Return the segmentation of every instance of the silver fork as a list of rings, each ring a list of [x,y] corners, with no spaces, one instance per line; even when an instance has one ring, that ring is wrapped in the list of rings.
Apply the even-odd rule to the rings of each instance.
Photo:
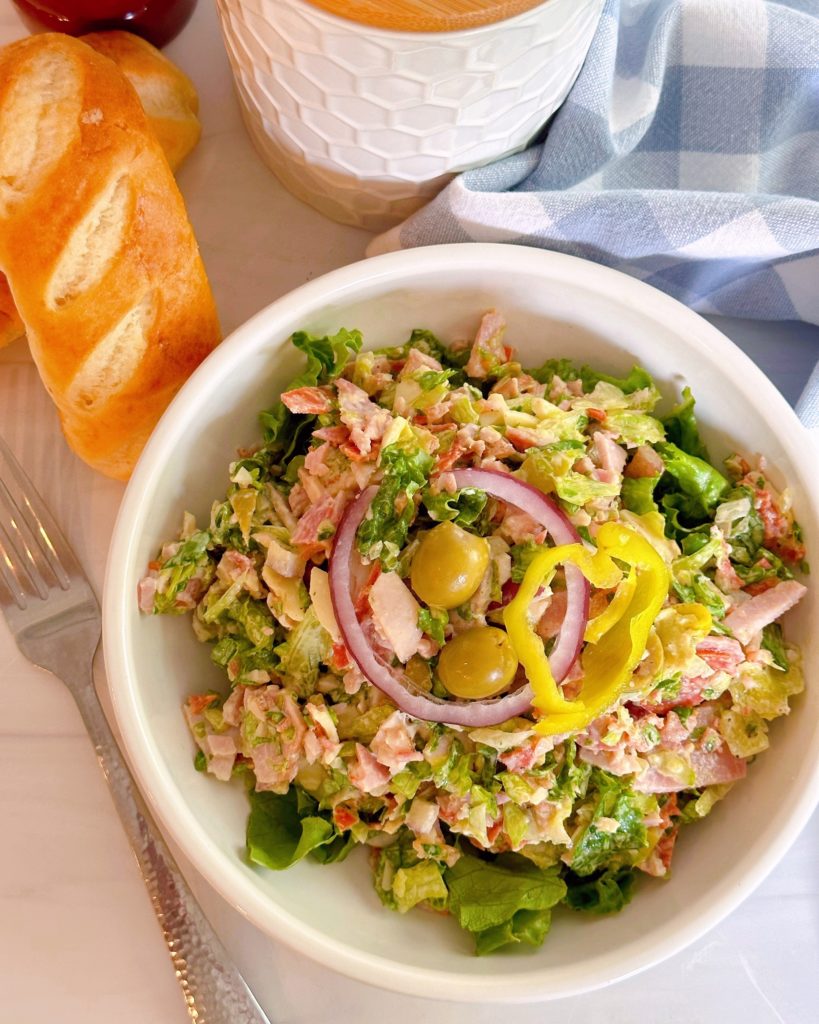
[[[0,605],[21,653],[29,660],[65,681],[80,711],[121,820],[134,851],[155,910],[190,1017],[197,1024],[270,1024],[201,910],[140,795],[108,725],[94,687],[91,664],[100,639],[100,613],[92,588],[55,521],[4,441],[0,437]]]

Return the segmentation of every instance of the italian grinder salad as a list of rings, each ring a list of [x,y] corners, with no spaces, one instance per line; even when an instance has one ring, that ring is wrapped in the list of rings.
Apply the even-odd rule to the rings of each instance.
[[[145,613],[191,613],[195,633],[227,675],[229,691],[192,694],[184,710],[198,748],[194,764],[222,781],[244,778],[250,799],[246,852],[253,863],[280,870],[307,856],[326,864],[344,858],[356,843],[368,846],[376,892],[385,905],[402,913],[418,906],[447,912],[473,936],[479,955],[516,943],[541,944],[557,904],[595,915],[619,910],[630,900],[639,874],[667,877],[680,830],[707,815],[767,748],[769,722],[789,712],[789,698],[803,689],[799,652],[785,640],[779,618],[802,598],[805,551],[787,493],[772,486],[763,457],[713,463],[699,435],[690,392],[662,419],[653,412],[661,397],[649,374],[635,367],[622,380],[560,358],[525,370],[505,340],[505,322],[494,309],[482,316],[475,340],[444,346],[430,331],[418,330],[401,346],[364,352],[359,332],[345,329],[330,337],[292,335],[308,366],[261,421],[265,439],[230,465],[227,497],[214,503],[208,524],[185,514],[179,538],[164,545],[138,588]]]

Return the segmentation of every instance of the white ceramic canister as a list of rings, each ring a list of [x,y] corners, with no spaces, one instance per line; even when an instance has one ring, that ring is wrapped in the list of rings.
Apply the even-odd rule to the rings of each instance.
[[[549,0],[506,20],[455,31],[415,32],[372,27],[328,12],[305,0],[216,0],[246,126],[264,160],[292,193],[337,221],[379,231],[398,223],[439,191],[455,173],[487,163],[524,148],[564,100],[581,67],[600,16],[603,0]]]

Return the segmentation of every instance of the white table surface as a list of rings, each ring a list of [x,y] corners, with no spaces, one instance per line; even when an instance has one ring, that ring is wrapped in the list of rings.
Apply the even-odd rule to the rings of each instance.
[[[188,1019],[150,905],[77,713],[61,683],[24,661],[0,622],[0,1021],[15,1024],[179,1024]],[[819,816],[814,815],[780,866],[740,909],[696,944],[660,966],[586,997],[510,1009],[519,1024],[559,1021],[563,1024],[770,1024],[798,1024],[816,1020],[819,999]],[[179,178],[208,268],[226,332],[291,288],[328,270],[363,258],[368,234],[332,223],[288,195],[258,160],[241,126],[212,4],[203,0],[193,20],[168,52],[194,79],[201,95],[204,137]],[[419,1019],[450,1024],[488,1024],[504,1013],[503,1008],[470,1006],[397,996],[344,979],[264,937],[239,916],[188,867],[187,874],[206,911],[275,1024],[409,1024]],[[24,343],[0,353],[0,430],[23,461],[100,589],[108,540],[124,487],[94,474],[67,450]],[[772,325],[714,319],[717,324],[757,360],[793,402],[819,354],[819,329],[794,324]],[[9,0],[0,0],[0,44],[25,34]],[[105,686],[101,662],[97,684]]]

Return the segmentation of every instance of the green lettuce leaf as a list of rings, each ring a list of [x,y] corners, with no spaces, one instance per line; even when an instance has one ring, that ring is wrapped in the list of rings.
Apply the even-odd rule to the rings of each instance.
[[[419,612],[418,617],[418,625],[421,630],[442,646],[445,639],[445,629],[449,622],[448,614],[445,610],[422,607]]]
[[[293,334],[290,340],[307,358],[307,368],[289,383],[283,391],[329,383],[339,376],[350,358],[360,351],[362,344],[362,337],[359,331],[341,328],[335,335],[319,337],[300,331]],[[279,400],[268,410],[263,411],[259,417],[265,443],[265,458],[280,465],[288,462],[293,455],[305,451],[316,422],[316,416],[291,413]]]
[[[684,530],[712,520],[715,509],[729,488],[729,483],[719,471],[702,459],[687,453],[672,442],[657,444],[656,449],[664,461],[666,470],[661,481],[664,491],[662,503],[668,521],[670,515],[672,530]],[[686,522],[679,524],[680,516]]]
[[[654,388],[654,380],[643,367],[634,366],[625,378],[620,378],[595,371],[585,365],[581,371],[581,377],[585,391],[591,391],[598,382],[602,381],[617,387],[626,395],[645,388]]]
[[[209,560],[208,549],[211,539],[209,532],[200,530],[195,532],[182,543],[176,553],[164,562],[159,572],[160,581],[166,581],[163,586],[163,593],[156,593],[153,610],[155,614],[180,614],[189,609],[175,607],[176,596],[184,589],[186,584],[200,568],[206,566]]]
[[[621,497],[623,507],[639,515],[659,511],[654,496],[654,491],[660,479],[660,475],[644,477],[624,477],[622,482]]]
[[[646,812],[644,795],[632,792],[626,779],[616,777],[600,769],[594,768],[591,774],[590,791],[594,791],[595,802],[591,820],[576,839],[572,854],[571,869],[577,876],[587,876],[618,863],[620,855],[638,851],[647,846],[647,832],[643,821]],[[596,822],[603,817],[613,819],[619,824],[616,832],[610,832],[597,829]]]
[[[311,605],[305,614],[304,618],[288,635],[287,641],[275,648],[280,661],[279,671],[287,688],[302,697],[310,695],[313,691],[320,672],[320,666],[329,656],[332,642],[330,636],[318,620],[314,607]]]
[[[479,518],[487,503],[487,496],[484,491],[474,488],[466,488],[452,493],[442,492],[433,496],[427,488],[423,491],[422,502],[432,519],[437,522],[452,521],[462,527],[472,526]]]
[[[551,926],[551,910],[519,910],[507,921],[502,924],[474,934],[477,955],[481,956],[489,954],[506,945],[522,942],[535,947],[541,946]]]
[[[690,390],[687,386],[683,388],[683,399],[662,422],[665,427],[668,439],[684,452],[706,462],[710,462],[710,457],[707,449],[700,436],[694,412],[695,401]]]
[[[425,486],[434,463],[433,457],[420,448],[408,450],[397,444],[391,444],[382,450],[380,463],[384,470],[384,477],[372,502],[368,516],[360,525],[357,534],[357,545],[360,552],[367,557],[378,557],[386,571],[394,569],[398,563],[400,552],[406,543],[408,531],[413,521],[416,512],[413,496],[419,489]]]
[[[525,371],[539,382],[549,386],[556,375],[565,381],[582,380],[584,392],[590,392],[598,382],[603,381],[617,387],[626,395],[648,387],[653,387],[653,379],[642,367],[634,366],[626,377],[620,378],[601,373],[586,365],[578,368],[570,359],[549,359],[537,368],[529,369]]]
[[[518,854],[503,854],[490,861],[464,852],[459,860],[445,872],[444,877],[449,893],[450,910],[460,925],[475,935],[477,952],[482,955],[511,942],[527,942],[538,946],[542,942],[550,924],[550,910],[565,897],[566,887],[561,878],[558,865],[542,870]]]
[[[784,671],[788,671],[790,664],[784,642],[783,637],[782,628],[779,623],[771,623],[763,628],[761,646],[770,652],[775,666]]]
[[[573,910],[600,915],[619,912],[630,902],[633,896],[636,882],[634,869],[626,868],[610,869],[582,878],[570,871],[566,877],[567,890],[566,903]]]
[[[316,804],[296,787],[292,785],[286,794],[251,791],[249,795],[251,807],[247,825],[247,845],[248,857],[252,862],[274,870],[284,870],[311,852],[342,839],[343,844],[348,842],[347,837],[339,835],[331,821],[313,812]],[[345,854],[336,844],[335,850],[324,855],[326,859],[340,860]]]

